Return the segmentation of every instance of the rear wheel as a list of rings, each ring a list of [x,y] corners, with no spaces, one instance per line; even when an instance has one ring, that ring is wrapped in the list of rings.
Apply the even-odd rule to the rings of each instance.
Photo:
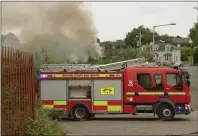
[[[79,120],[86,119],[89,117],[89,111],[88,110],[85,106],[81,105],[77,105],[79,106],[75,106],[72,110],[72,117],[75,117],[73,118]]]
[[[175,114],[174,109],[170,106],[166,104],[164,105],[162,105],[158,108],[157,113],[159,118],[161,119],[168,120],[166,121],[174,119]]]

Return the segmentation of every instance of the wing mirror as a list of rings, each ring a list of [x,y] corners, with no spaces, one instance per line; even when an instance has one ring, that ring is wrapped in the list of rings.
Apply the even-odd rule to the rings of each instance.
[[[191,77],[188,75],[186,75],[186,78],[189,79]]]
[[[186,84],[189,88],[190,86],[190,80],[187,80]]]

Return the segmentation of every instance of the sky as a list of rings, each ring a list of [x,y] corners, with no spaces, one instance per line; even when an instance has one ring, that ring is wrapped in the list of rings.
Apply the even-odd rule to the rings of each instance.
[[[143,25],[151,29],[156,25],[160,25],[172,23],[172,22],[177,24],[175,26],[171,26],[157,27],[156,30],[159,34],[166,34],[174,36],[178,35],[183,37],[187,37],[189,33],[190,28],[196,23],[197,19],[197,11],[193,8],[197,6],[197,2],[85,2],[86,7],[92,12],[94,22],[98,32],[98,36],[101,41],[106,41],[110,40],[112,41],[122,39],[124,39],[127,33],[131,31],[132,29],[137,27]]]

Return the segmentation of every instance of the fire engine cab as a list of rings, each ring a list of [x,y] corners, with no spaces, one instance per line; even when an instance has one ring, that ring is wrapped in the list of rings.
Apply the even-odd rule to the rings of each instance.
[[[144,58],[130,60],[103,65],[75,64],[43,64],[40,74],[40,100],[43,107],[52,110],[68,111],[69,116],[78,120],[91,118],[96,114],[125,114],[148,113],[156,114],[161,119],[168,120],[172,120],[176,114],[190,114],[191,110],[189,104],[191,101],[189,74],[186,70],[176,67],[165,67],[149,66],[145,64]]]

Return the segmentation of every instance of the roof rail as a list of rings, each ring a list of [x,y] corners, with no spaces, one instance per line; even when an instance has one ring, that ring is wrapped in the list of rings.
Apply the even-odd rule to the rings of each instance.
[[[87,70],[110,70],[119,69],[123,69],[129,66],[129,65],[132,66],[136,66],[138,64],[143,64],[145,63],[145,59],[143,58],[136,58],[138,59],[134,59],[123,61],[112,63],[101,65],[82,64],[45,64],[41,65],[41,71],[64,71],[64,70],[68,71],[72,71]]]
[[[56,71],[71,70],[81,70],[92,69],[91,66],[91,64],[44,64],[42,65],[41,66],[41,71]]]

